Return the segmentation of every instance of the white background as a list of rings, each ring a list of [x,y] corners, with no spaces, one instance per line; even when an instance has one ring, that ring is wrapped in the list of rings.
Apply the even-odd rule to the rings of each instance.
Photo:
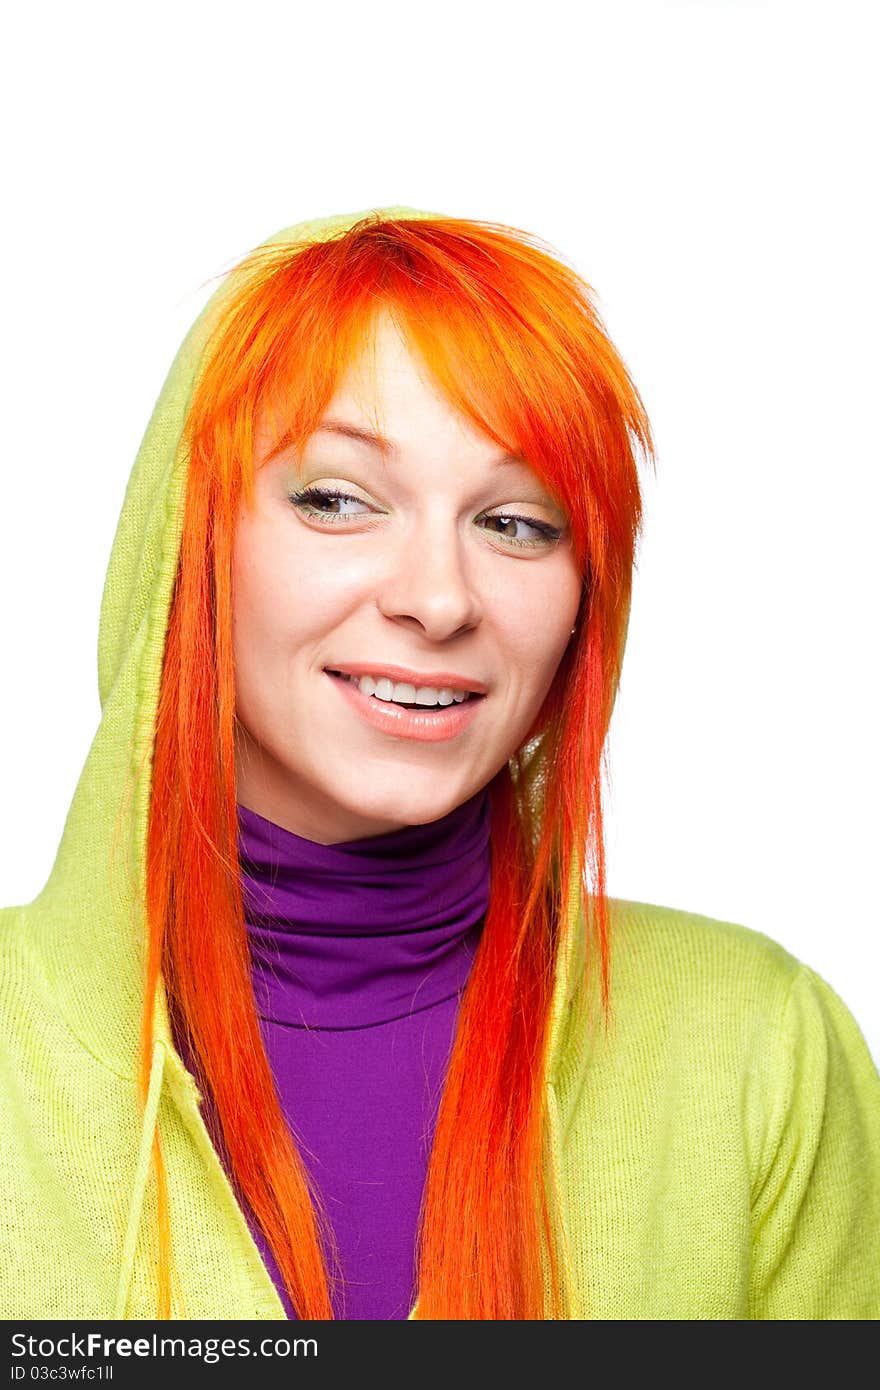
[[[151,409],[175,350],[218,275],[262,238],[301,219],[398,203],[521,226],[558,248],[597,290],[603,315],[643,394],[657,434],[657,477],[643,471],[646,512],[623,680],[610,736],[609,891],[743,923],[773,937],[825,977],[846,1001],[880,1060],[878,984],[877,351],[876,57],[869,3],[662,3],[471,3],[302,6],[289,3],[102,5],[20,5],[7,23],[1,89],[5,212],[0,228],[3,287],[3,456],[0,526],[3,673],[0,682],[0,903],[28,902],[43,886],[98,719],[96,644],[101,588],[126,481]]]

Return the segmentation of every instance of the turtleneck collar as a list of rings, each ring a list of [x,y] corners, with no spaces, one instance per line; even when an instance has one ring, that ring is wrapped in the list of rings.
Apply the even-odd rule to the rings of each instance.
[[[490,895],[490,801],[487,787],[439,820],[353,841],[323,845],[294,834],[239,804],[239,855],[255,997],[260,1017],[275,1023],[319,1029],[351,1029],[392,1021],[448,999],[465,988]]]

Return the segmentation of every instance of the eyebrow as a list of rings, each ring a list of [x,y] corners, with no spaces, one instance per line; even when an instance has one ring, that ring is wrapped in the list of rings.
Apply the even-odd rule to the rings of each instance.
[[[398,454],[398,448],[394,441],[382,434],[348,422],[334,418],[325,418],[315,427],[314,434],[326,433],[348,438],[366,445],[379,452],[384,459]],[[491,466],[529,468],[525,459],[507,451],[491,461]],[[552,511],[560,513],[565,516],[565,509],[560,507],[548,494],[542,492],[535,500]]]
[[[396,444],[385,436],[360,426],[336,419],[325,419],[316,428],[314,433],[329,433],[352,439],[373,448],[386,457],[396,455],[398,451]],[[523,458],[508,452],[491,461],[494,466],[528,466]]]

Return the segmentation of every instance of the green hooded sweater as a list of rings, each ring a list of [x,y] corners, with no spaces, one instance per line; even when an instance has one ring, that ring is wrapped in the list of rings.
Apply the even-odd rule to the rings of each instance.
[[[872,1319],[880,1316],[880,1078],[855,1020],[830,985],[773,940],[743,926],[640,902],[612,899],[611,1029],[586,1029],[573,1002],[584,978],[586,933],[574,876],[556,967],[546,1088],[551,1181],[571,1319]],[[159,983],[146,1114],[137,1100],[136,1070],[146,957],[142,902],[150,765],[164,644],[180,542],[187,460],[179,440],[212,313],[225,291],[222,284],[188,333],[161,391],[127,486],[102,599],[98,655],[101,720],[80,776],[49,880],[34,902],[0,911],[0,1317],[7,1319],[155,1318],[157,1310],[157,1200],[151,1146],[158,1127],[167,1167],[173,1251],[182,1291],[171,1315],[193,1319],[282,1319],[285,1312],[203,1121],[201,1094],[173,1045],[163,983]],[[112,841],[117,814],[133,768],[142,770],[124,824],[134,875],[121,872]],[[320,239],[365,215],[359,212],[287,228],[270,241]],[[379,211],[404,218],[432,215],[397,206]]]

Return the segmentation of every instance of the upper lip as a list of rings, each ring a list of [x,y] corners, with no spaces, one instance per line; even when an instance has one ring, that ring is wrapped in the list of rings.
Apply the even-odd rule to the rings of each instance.
[[[433,671],[427,672],[417,671],[398,665],[371,662],[347,662],[328,665],[324,670],[355,676],[371,675],[388,678],[397,683],[409,683],[416,687],[449,688],[480,694],[487,694],[487,686],[482,682],[471,677],[450,671]]]

